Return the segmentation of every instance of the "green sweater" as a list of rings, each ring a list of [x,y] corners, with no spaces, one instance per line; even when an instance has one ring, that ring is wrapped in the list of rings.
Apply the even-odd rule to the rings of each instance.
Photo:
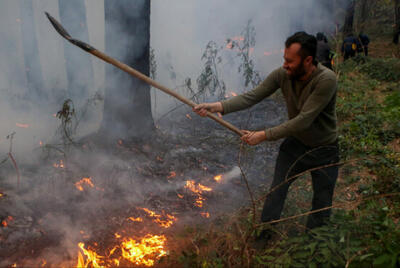
[[[312,147],[330,144],[336,141],[337,137],[336,97],[337,81],[335,73],[319,63],[317,67],[307,81],[290,80],[283,68],[279,68],[274,71],[258,86],[251,91],[222,102],[223,109],[225,114],[244,109],[249,107],[259,102],[272,94],[280,88],[282,92],[286,102],[289,120],[277,126],[265,129],[266,139],[270,141],[277,140],[289,136],[293,136],[306,145]]]

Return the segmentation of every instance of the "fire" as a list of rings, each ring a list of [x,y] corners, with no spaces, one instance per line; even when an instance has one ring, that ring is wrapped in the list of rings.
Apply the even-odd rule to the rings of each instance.
[[[143,219],[141,217],[133,218],[135,217],[130,217],[127,219],[135,222],[143,222]]]
[[[220,182],[222,178],[222,175],[218,175],[214,177],[214,179],[216,182]]]
[[[121,248],[122,252],[122,256],[129,261],[138,265],[153,266],[156,259],[158,259],[167,254],[164,247],[166,241],[166,237],[163,235],[160,236],[156,235],[152,235],[148,234],[139,242],[131,238],[123,242]]]
[[[60,160],[59,163],[55,163],[54,162],[53,167],[58,168],[64,168],[65,166],[63,160]]]
[[[94,184],[92,182],[90,177],[88,178],[84,178],[74,184],[79,191],[84,191],[83,185],[87,185],[92,188],[94,187]]]
[[[155,212],[150,210],[146,208],[140,208],[144,211],[152,218],[155,218],[154,221],[155,222],[161,226],[161,227],[168,228],[177,221],[177,218],[171,215],[163,213],[163,215],[156,214]],[[165,219],[160,219],[163,218]]]
[[[195,183],[193,180],[189,180],[191,181],[187,181],[185,187],[186,188],[190,190],[197,195],[197,200],[196,198],[195,204],[197,207],[201,207],[203,206],[203,202],[205,199],[202,195],[203,191],[208,191],[206,192],[212,191],[212,188],[202,185],[199,182],[196,186]]]
[[[181,199],[185,198],[184,197],[183,195],[179,194],[176,195]]]
[[[201,213],[200,213],[202,217],[206,218],[210,218],[210,214],[207,212],[203,212]]]
[[[16,126],[22,128],[29,128],[29,124],[26,124],[16,123]]]
[[[175,178],[176,176],[176,172],[175,171],[171,171],[167,177],[167,179]]]
[[[102,256],[90,249],[85,249],[84,243],[79,243],[78,246],[83,253],[79,252],[76,268],[84,268],[89,267],[100,268],[120,266],[121,260],[124,259],[136,265],[153,266],[156,260],[168,254],[165,248],[166,237],[163,235],[156,235],[148,234],[139,241],[132,238],[124,238],[121,243],[110,250],[108,256]],[[122,256],[110,257],[114,255],[119,247]],[[116,238],[122,237],[116,233]]]
[[[4,227],[6,227],[10,224],[8,223],[14,219],[12,216],[8,216],[6,219],[1,222],[1,225]]]

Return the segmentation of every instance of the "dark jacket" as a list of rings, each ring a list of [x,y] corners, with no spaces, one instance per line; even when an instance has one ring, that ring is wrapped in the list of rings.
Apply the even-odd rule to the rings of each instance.
[[[341,51],[348,54],[352,53],[358,50],[361,46],[361,45],[358,39],[354,36],[347,36],[344,40],[343,42]]]

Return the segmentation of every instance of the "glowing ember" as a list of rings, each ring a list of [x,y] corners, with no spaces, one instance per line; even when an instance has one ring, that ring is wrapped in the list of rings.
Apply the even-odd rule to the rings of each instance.
[[[8,223],[14,219],[12,216],[8,216],[6,219],[1,222],[1,225],[4,227],[6,227],[10,224]]]
[[[170,179],[176,177],[176,172],[175,171],[171,171],[167,177],[167,179]]]
[[[16,126],[22,128],[29,128],[29,124],[24,124],[16,123]]]
[[[135,222],[143,222],[143,219],[139,217],[135,218],[134,217],[130,217],[127,219]]]
[[[58,168],[64,168],[65,166],[63,160],[60,160],[59,163],[55,163],[54,162],[53,167]]]
[[[121,247],[122,251],[122,256],[129,261],[138,265],[153,266],[155,261],[168,253],[164,250],[164,245],[166,241],[165,236],[152,235],[148,234],[140,242],[136,242],[134,239],[130,239],[123,242]]]
[[[140,208],[144,211],[152,218],[154,218],[154,220],[152,220],[161,226],[161,227],[168,228],[177,221],[177,218],[171,215],[163,213],[163,215],[156,214],[155,212],[150,210],[146,208]]]
[[[80,191],[84,191],[84,190],[83,186],[86,185],[92,188],[94,187],[94,184],[92,182],[90,177],[88,178],[84,178],[74,184],[76,188]]]
[[[204,212],[200,213],[202,217],[207,218],[211,217],[209,216],[211,215],[207,212]]]
[[[214,180],[218,182],[220,182],[222,178],[222,175],[218,175],[214,177]]]
[[[212,188],[202,185],[199,183],[196,185],[194,181],[192,180],[188,181],[187,180],[185,187],[186,188],[190,190],[197,195],[197,200],[196,198],[195,204],[197,207],[201,207],[203,206],[203,202],[205,199],[202,195],[203,191],[208,191],[206,192],[212,191]]]

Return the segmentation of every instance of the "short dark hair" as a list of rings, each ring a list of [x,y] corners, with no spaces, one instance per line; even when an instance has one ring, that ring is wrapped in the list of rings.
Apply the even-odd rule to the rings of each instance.
[[[300,54],[301,58],[304,60],[306,57],[311,56],[313,57],[313,65],[317,65],[316,57],[317,45],[317,39],[312,35],[306,33],[306,32],[302,31],[301,32],[297,32],[291,36],[287,38],[286,42],[285,43],[285,47],[288,48],[294,43],[298,43],[301,45]]]

